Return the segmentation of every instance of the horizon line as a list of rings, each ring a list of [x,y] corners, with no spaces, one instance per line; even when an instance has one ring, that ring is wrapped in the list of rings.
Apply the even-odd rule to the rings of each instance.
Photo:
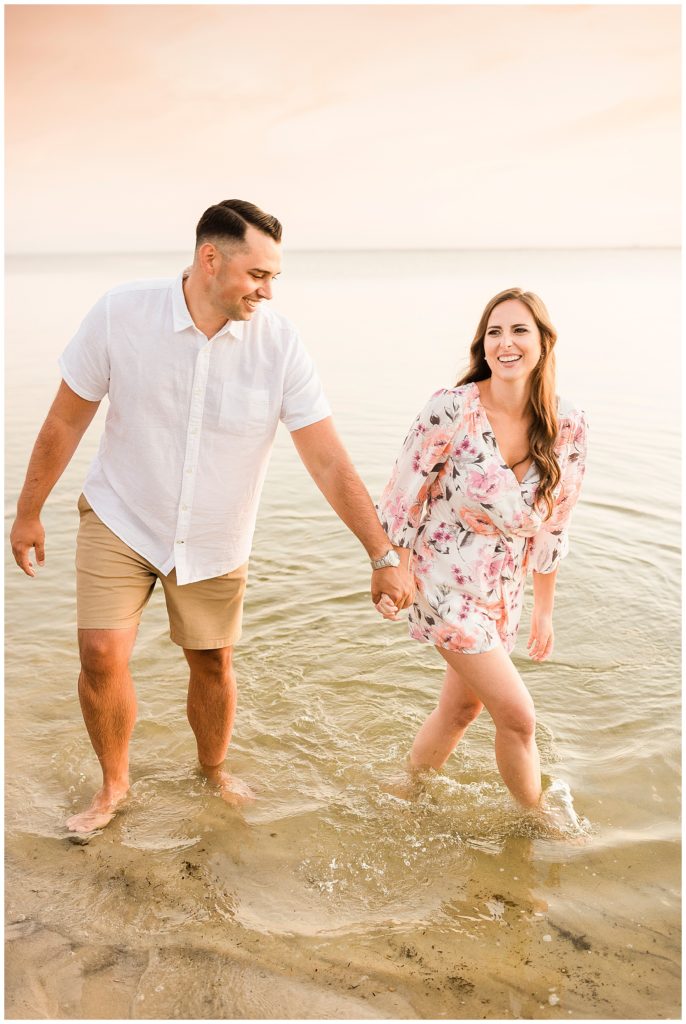
[[[681,251],[682,246],[678,244],[668,245],[637,245],[508,246],[475,246],[453,247],[444,246],[430,247],[426,246],[395,248],[370,247],[366,248],[307,247],[293,248],[284,247],[284,253],[293,254],[320,254],[324,253],[351,254],[397,253],[402,254],[478,252],[573,252],[598,251]],[[53,250],[29,251],[5,251],[5,258],[40,257],[56,256],[67,257],[90,256],[160,256],[184,254],[190,250],[182,249],[114,249],[112,250],[81,250],[75,251]]]

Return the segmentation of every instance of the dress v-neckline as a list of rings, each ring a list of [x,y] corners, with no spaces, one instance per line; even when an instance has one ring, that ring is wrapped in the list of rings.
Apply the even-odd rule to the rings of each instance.
[[[535,468],[535,462],[532,458],[521,479],[518,478],[516,474],[503,457],[497,438],[495,431],[489,419],[486,411],[481,399],[480,391],[477,382],[472,382],[474,387],[479,410],[480,414],[487,425],[493,439],[494,446],[501,463],[513,476],[520,488],[523,486],[532,470]]]

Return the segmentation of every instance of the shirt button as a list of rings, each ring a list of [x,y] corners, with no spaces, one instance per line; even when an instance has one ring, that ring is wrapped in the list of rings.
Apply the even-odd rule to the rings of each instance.
[[[176,541],[177,545],[183,545],[185,542],[182,540],[178,540]]]

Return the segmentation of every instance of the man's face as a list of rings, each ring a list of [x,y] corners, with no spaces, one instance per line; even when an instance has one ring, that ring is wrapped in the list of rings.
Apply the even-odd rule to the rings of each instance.
[[[213,305],[229,320],[236,321],[251,319],[260,301],[272,298],[272,282],[281,271],[281,245],[266,234],[249,225],[243,243],[219,242],[216,246],[218,253],[215,263],[215,271],[211,279],[211,293]]]

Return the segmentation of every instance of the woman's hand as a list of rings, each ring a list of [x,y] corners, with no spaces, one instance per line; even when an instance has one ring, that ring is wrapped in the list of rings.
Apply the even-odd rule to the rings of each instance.
[[[386,594],[382,594],[381,598],[375,605],[376,610],[385,618],[394,621],[400,621],[399,610],[397,606],[393,602]]]
[[[532,615],[531,628],[527,646],[530,657],[535,661],[545,661],[553,651],[554,643],[554,635],[552,621],[552,615],[539,613],[534,609]]]

